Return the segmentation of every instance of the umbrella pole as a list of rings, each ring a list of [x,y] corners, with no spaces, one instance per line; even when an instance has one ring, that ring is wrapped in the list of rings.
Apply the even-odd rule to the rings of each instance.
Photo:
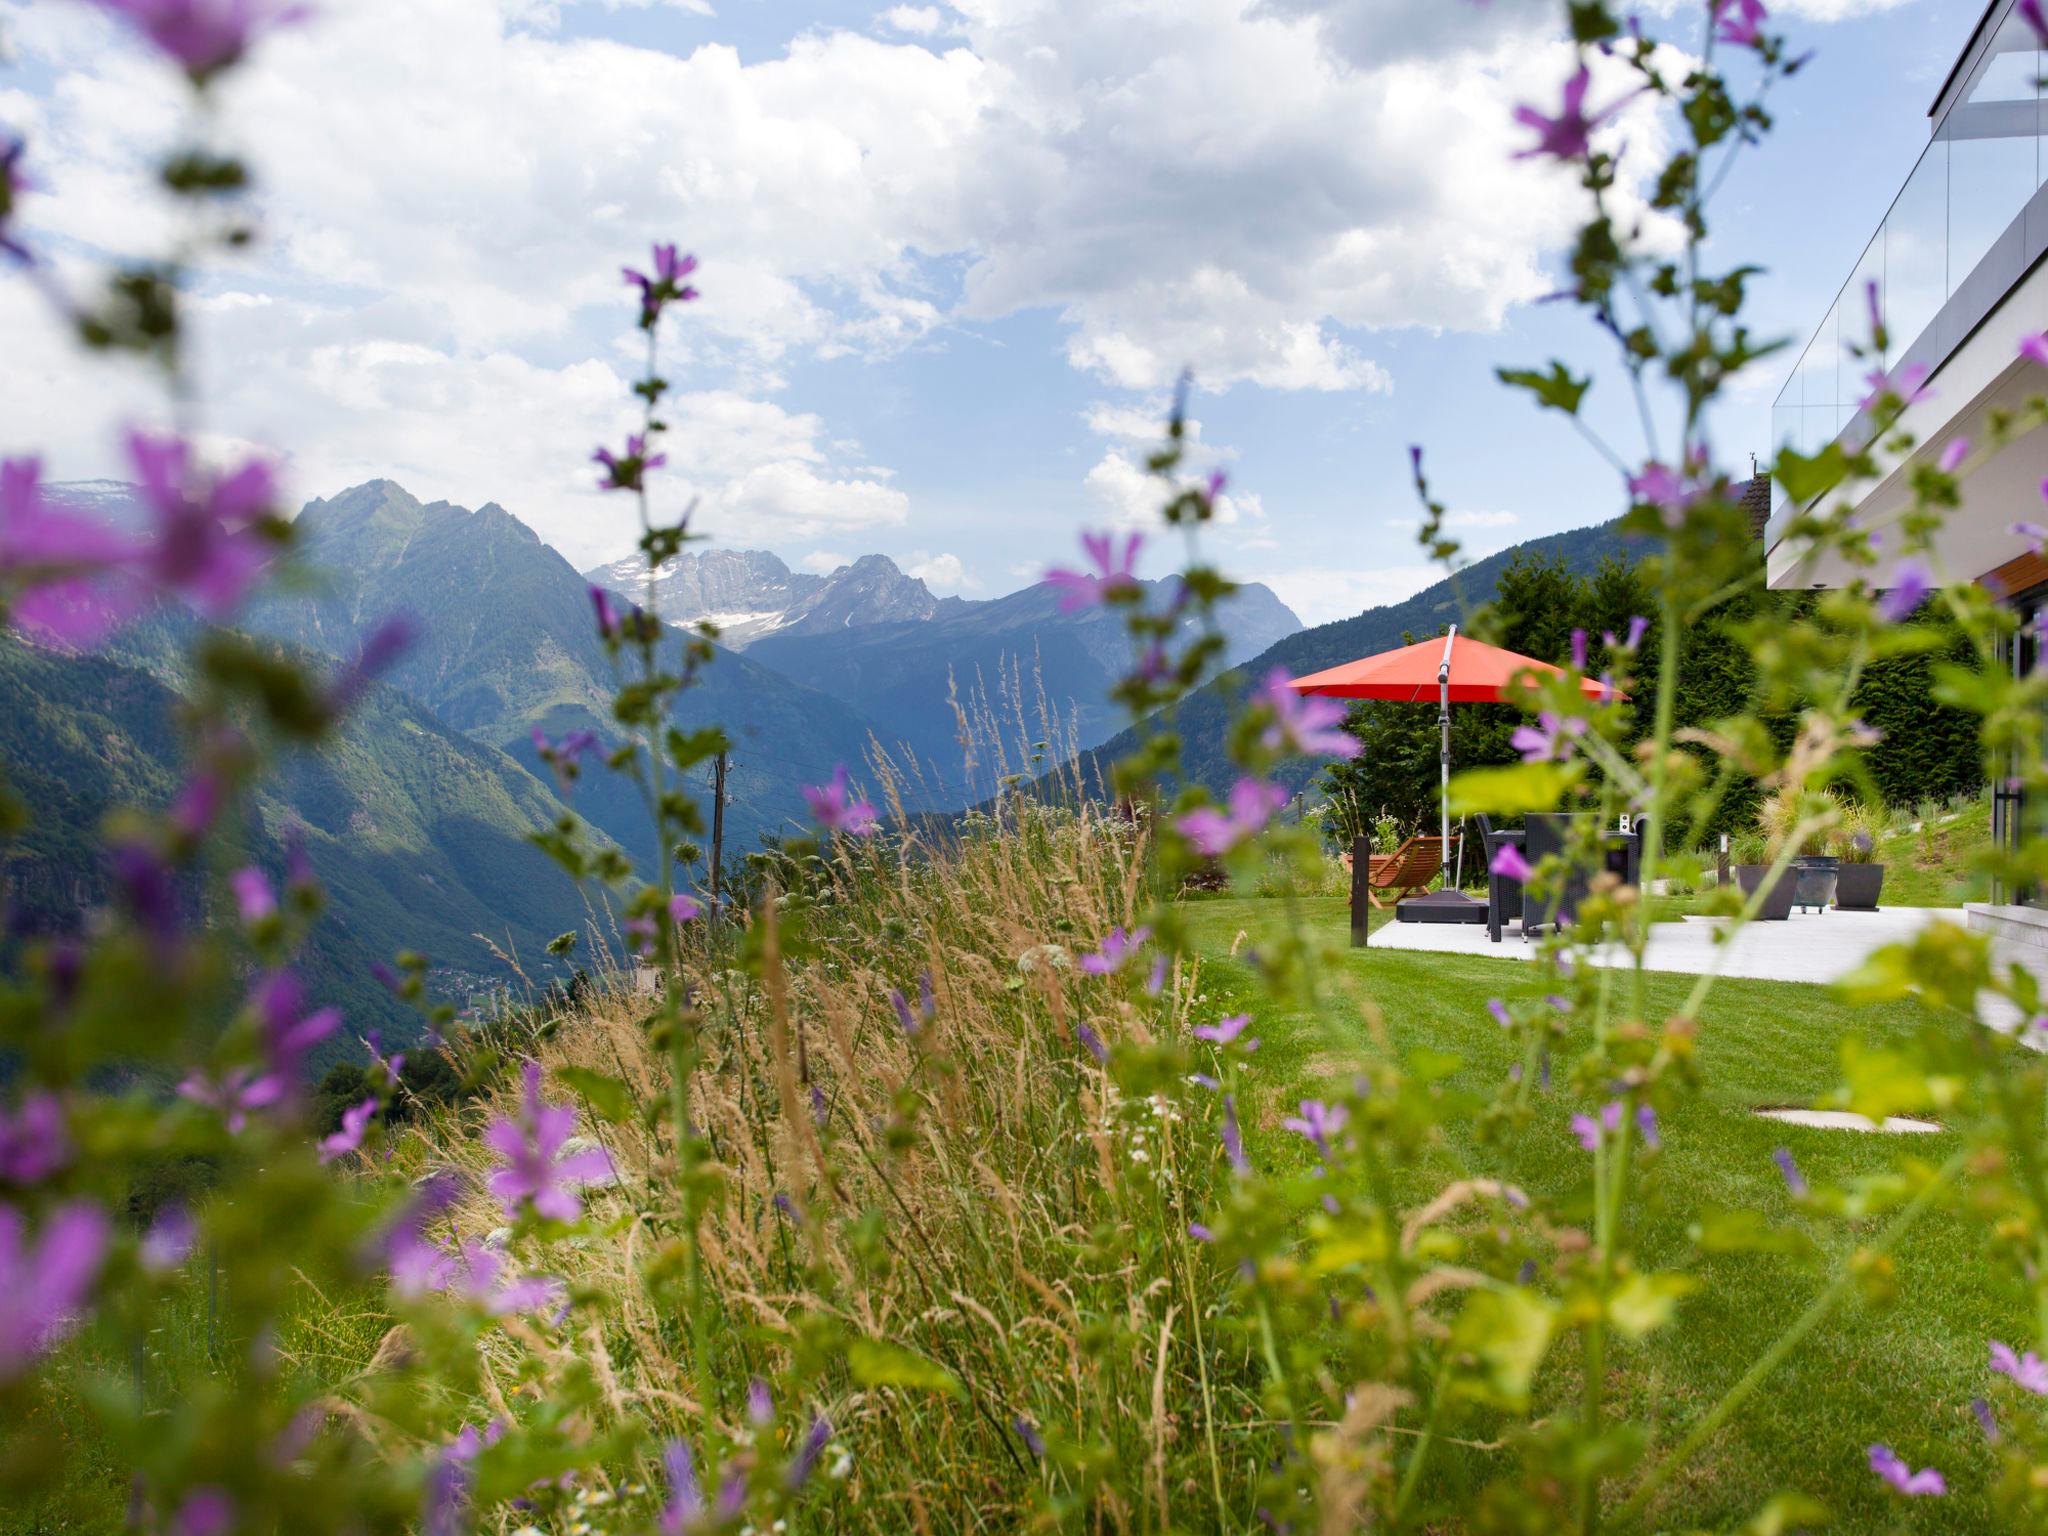
[[[1449,678],[1452,658],[1452,648],[1458,630],[1453,623],[1447,634],[1438,676],[1440,696],[1440,805],[1441,847],[1447,859],[1449,843],[1448,789],[1450,758]]]

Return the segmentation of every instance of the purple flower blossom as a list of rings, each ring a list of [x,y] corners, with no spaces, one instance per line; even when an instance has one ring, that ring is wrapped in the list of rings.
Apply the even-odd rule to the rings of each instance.
[[[623,489],[637,492],[644,489],[644,474],[646,470],[664,466],[667,462],[666,454],[650,454],[647,437],[643,434],[628,435],[625,454],[615,456],[608,448],[599,447],[592,456],[592,461],[604,465],[606,473],[597,483],[600,490]]]
[[[876,832],[878,824],[874,808],[869,802],[852,800],[848,786],[847,771],[843,763],[835,766],[833,777],[827,785],[802,788],[813,818],[826,830],[864,837]]]
[[[262,869],[254,865],[241,868],[229,877],[229,885],[234,896],[241,921],[246,926],[253,927],[276,915],[278,908],[276,896],[268,877]]]
[[[273,543],[261,527],[276,506],[277,490],[273,468],[262,460],[250,460],[229,474],[218,476],[196,472],[187,442],[135,432],[127,438],[130,457],[145,497],[155,516],[155,537],[143,552],[143,570],[158,587],[181,597],[215,623],[226,620],[272,559]]]
[[[642,306],[641,327],[651,329],[657,323],[664,308],[670,301],[686,303],[699,298],[698,290],[682,282],[697,269],[698,261],[694,255],[680,255],[674,243],[653,246],[654,273],[651,277],[631,267],[622,269],[624,281],[640,289]]]
[[[1552,711],[1540,711],[1535,725],[1518,726],[1510,736],[1510,746],[1522,754],[1523,762],[1545,762],[1561,760],[1569,755],[1571,741],[1584,734],[1588,727],[1585,719],[1577,717],[1563,717]]]
[[[1647,463],[1639,474],[1629,477],[1628,490],[1638,504],[1655,508],[1666,527],[1675,529],[1682,525],[1686,513],[1707,493],[1705,450],[1695,449],[1687,457],[1681,468],[1676,469],[1654,460]]]
[[[233,1069],[217,1077],[210,1078],[198,1073],[190,1074],[178,1084],[179,1095],[197,1104],[214,1109],[221,1115],[226,1129],[232,1135],[238,1135],[246,1126],[250,1114],[275,1106],[287,1097],[289,1084],[275,1073],[262,1073],[246,1067]]]
[[[1863,411],[1875,411],[1888,396],[1896,396],[1902,409],[1933,397],[1933,391],[1925,385],[1930,371],[1925,364],[1913,363],[1904,366],[1889,375],[1882,367],[1872,369],[1864,378],[1870,392],[1858,403]]]
[[[279,970],[261,980],[251,999],[263,1027],[265,1044],[272,1072],[292,1083],[301,1076],[306,1053],[338,1028],[342,1017],[339,1009],[331,1007],[306,1012],[303,986],[291,972]]]
[[[2035,554],[2042,554],[2048,545],[2048,526],[2033,521],[2024,520],[2011,524],[2009,532],[2027,541]],[[2043,490],[2044,496],[2048,496],[2048,481],[2044,481]]]
[[[1149,927],[1141,926],[1127,933],[1121,925],[1117,925],[1101,940],[1097,951],[1080,957],[1079,966],[1084,973],[1098,976],[1117,973],[1151,936]]]
[[[1283,666],[1271,669],[1254,701],[1270,708],[1275,718],[1262,737],[1267,750],[1288,755],[1324,755],[1348,759],[1356,757],[1362,749],[1359,740],[1341,728],[1347,712],[1343,704],[1324,697],[1298,694],[1290,685],[1291,677]]]
[[[275,0],[93,0],[102,9],[125,19],[196,82],[203,83],[241,59],[261,33],[304,20],[310,8],[297,4],[280,4]]]
[[[1042,1461],[1046,1458],[1047,1448],[1039,1430],[1026,1418],[1019,1416],[1013,1419],[1013,1427],[1019,1438],[1034,1458]]]
[[[1221,857],[1258,832],[1289,799],[1288,791],[1280,784],[1250,777],[1239,778],[1229,794],[1229,813],[1205,805],[1178,818],[1177,828],[1199,852],[1209,857]]]
[[[197,1228],[190,1214],[182,1205],[164,1207],[138,1245],[138,1259],[144,1269],[155,1274],[167,1274],[183,1265],[196,1242]]]
[[[1931,569],[1921,560],[1910,558],[1900,562],[1892,574],[1890,585],[1877,605],[1880,616],[1889,622],[1900,622],[1912,614],[1934,589],[1936,584]]]
[[[408,614],[394,613],[383,619],[363,642],[355,657],[336,673],[326,688],[323,701],[328,717],[339,720],[352,709],[374,681],[381,677],[418,639],[418,626]]]
[[[1514,1021],[1510,1012],[1502,999],[1489,997],[1486,1004],[1488,1011],[1498,1025],[1504,1029],[1512,1029]]]
[[[62,1102],[52,1094],[37,1093],[29,1095],[14,1113],[0,1108],[0,1181],[22,1187],[40,1183],[68,1163],[72,1154]]]
[[[1157,997],[1163,992],[1169,971],[1169,964],[1167,955],[1162,952],[1156,954],[1145,985],[1145,990],[1148,996]]]
[[[825,1416],[817,1415],[812,1420],[805,1436],[788,1470],[786,1484],[791,1491],[801,1488],[811,1475],[832,1434],[832,1426]]]
[[[2048,1365],[2033,1350],[2019,1356],[2009,1347],[1996,1340],[1989,1342],[1991,1369],[1996,1373],[2007,1376],[2025,1390],[2036,1395],[2048,1396]]]
[[[1588,155],[1590,134],[1619,109],[1628,98],[1622,98],[1590,116],[1583,105],[1590,83],[1590,71],[1582,64],[1563,86],[1561,109],[1555,117],[1551,117],[1526,104],[1515,107],[1513,115],[1515,121],[1536,131],[1538,138],[1533,146],[1518,152],[1514,158],[1528,158],[1544,154],[1562,160],[1578,160]]]
[[[1340,1133],[1348,1118],[1348,1111],[1341,1105],[1331,1106],[1320,1100],[1307,1099],[1299,1102],[1299,1115],[1284,1118],[1283,1125],[1310,1140],[1324,1157],[1329,1156],[1331,1151],[1330,1138]]]
[[[679,927],[702,916],[702,907],[693,897],[683,893],[676,893],[670,897],[667,910],[670,923],[674,927]]]
[[[359,1150],[370,1122],[378,1107],[378,1099],[371,1097],[343,1112],[340,1130],[323,1138],[319,1144],[319,1159],[324,1164]]]
[[[1981,1397],[1971,1399],[1970,1408],[1987,1440],[1995,1444],[2002,1438],[1995,1414],[1989,1402]]]
[[[1094,567],[1092,573],[1059,567],[1045,572],[1045,582],[1064,591],[1059,611],[1069,613],[1136,593],[1140,590],[1134,574],[1135,559],[1143,543],[1143,534],[1130,534],[1119,554],[1113,533],[1082,533],[1081,544]]]
[[[436,1458],[427,1475],[423,1491],[423,1508],[419,1536],[465,1536],[467,1524],[465,1514],[469,1501],[470,1471],[459,1457],[445,1453]]]
[[[1223,1105],[1223,1118],[1219,1133],[1221,1143],[1234,1171],[1241,1175],[1250,1172],[1250,1164],[1245,1152],[1235,1108],[1234,1095],[1225,1094]]]
[[[1519,847],[1512,843],[1503,843],[1496,852],[1489,866],[1490,872],[1503,878],[1526,882],[1531,879],[1533,871]]]
[[[1191,1032],[1195,1037],[1224,1047],[1235,1041],[1251,1021],[1249,1014],[1238,1014],[1222,1018],[1216,1024],[1195,1026]]]
[[[73,1203],[58,1208],[47,1217],[39,1240],[30,1244],[22,1211],[12,1205],[0,1205],[0,1382],[10,1381],[56,1343],[73,1323],[87,1300],[108,1246],[109,1222],[103,1212],[88,1203]]]
[[[469,1241],[448,1249],[437,1249],[425,1276],[425,1288],[469,1301],[493,1317],[527,1314],[561,1307],[566,1297],[562,1281],[543,1275],[512,1276],[504,1255],[482,1242]]]
[[[681,1536],[703,1513],[705,1505],[693,1455],[687,1442],[679,1438],[669,1441],[664,1448],[662,1458],[668,1489],[668,1496],[660,1516],[660,1529],[664,1536]]]
[[[1077,1023],[1075,1027],[1079,1041],[1099,1064],[1107,1062],[1108,1050],[1098,1034],[1087,1023]]]
[[[1189,1222],[1188,1227],[1189,1235],[1198,1241],[1207,1244],[1215,1242],[1215,1235],[1212,1229],[1200,1222]]]
[[[91,646],[145,605],[147,592],[134,572],[139,550],[133,541],[87,518],[58,509],[41,495],[39,460],[27,458],[0,461],[0,580],[15,589],[8,613],[12,625],[39,641],[73,647]]]
[[[538,1062],[528,1058],[523,1067],[523,1095],[517,1115],[494,1121],[484,1133],[485,1143],[507,1160],[505,1165],[492,1174],[487,1186],[503,1203],[508,1217],[516,1217],[525,1203],[542,1216],[568,1223],[582,1214],[576,1186],[610,1181],[615,1175],[608,1154],[594,1147],[562,1155],[574,1125],[574,1111],[566,1105],[549,1105],[541,1097],[541,1069]]]
[[[2017,343],[2017,352],[2020,357],[2043,367],[2048,367],[2048,334],[2031,332],[2022,336]],[[2019,10],[2023,15],[2031,4],[2036,16],[2040,15],[2040,0],[2022,0]]]
[[[1647,1103],[1642,1103],[1637,1107],[1636,1120],[1638,1130],[1646,1147],[1651,1150],[1658,1150],[1661,1145],[1658,1120],[1654,1107]]]
[[[1804,1198],[1808,1192],[1808,1185],[1788,1148],[1780,1147],[1774,1150],[1772,1156],[1791,1195],[1795,1198]]]
[[[236,1503],[224,1489],[213,1485],[203,1485],[189,1491],[172,1517],[168,1527],[168,1536],[227,1536],[235,1524]]]
[[[1945,1480],[1940,1472],[1930,1467],[1914,1473],[1887,1444],[1873,1444],[1868,1451],[1870,1469],[1901,1494],[1909,1496],[1941,1496],[1947,1492]]]
[[[774,1414],[773,1398],[767,1382],[759,1376],[750,1378],[747,1397],[747,1416],[756,1429],[766,1428],[773,1422]]]
[[[1717,38],[1733,45],[1755,47],[1760,43],[1760,27],[1767,14],[1763,0],[1714,0],[1713,11],[1717,26]]]
[[[1945,446],[1937,461],[1937,466],[1942,473],[1952,475],[1969,455],[1971,448],[1970,440],[1965,436],[1957,435]]]
[[[619,637],[622,627],[610,593],[606,589],[593,585],[588,588],[600,634],[608,640],[615,640]]]
[[[1593,1152],[1597,1149],[1604,1133],[1611,1134],[1620,1128],[1624,1106],[1617,1100],[1610,1102],[1601,1109],[1597,1120],[1585,1114],[1575,1114],[1570,1121],[1571,1129],[1584,1151]]]
[[[572,731],[557,741],[551,742],[542,729],[536,725],[530,734],[538,756],[553,769],[558,785],[565,794],[579,775],[582,755],[599,744],[594,732],[587,730]]]
[[[1623,647],[1632,653],[1639,648],[1648,631],[1650,622],[1646,616],[1637,615],[1631,617]]]

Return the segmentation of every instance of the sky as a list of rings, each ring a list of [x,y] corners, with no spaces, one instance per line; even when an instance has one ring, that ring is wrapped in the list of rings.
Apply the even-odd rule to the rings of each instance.
[[[320,0],[310,21],[268,39],[225,89],[210,132],[256,168],[255,242],[198,277],[193,311],[199,430],[211,454],[277,458],[294,504],[382,476],[429,500],[503,504],[582,568],[628,553],[637,525],[625,499],[597,492],[589,452],[629,428],[643,342],[620,270],[666,239],[698,255],[701,297],[663,335],[662,371],[675,387],[656,502],[727,548],[765,549],[814,572],[881,551],[943,593],[997,597],[1070,560],[1083,528],[1151,529],[1146,575],[1175,563],[1143,465],[1182,369],[1193,373],[1194,472],[1224,469],[1230,486],[1203,551],[1238,579],[1265,581],[1310,624],[1403,598],[1436,578],[1417,550],[1407,448],[1418,443],[1471,555],[1615,516],[1624,500],[1616,474],[1568,424],[1500,386],[1492,370],[1560,359],[1597,377],[1586,420],[1627,459],[1644,447],[1603,339],[1554,293],[1584,194],[1553,166],[1517,159],[1516,103],[1553,104],[1572,61],[1549,0],[531,0]],[[1796,343],[1739,378],[1713,424],[1716,461],[1734,474],[1771,449],[1769,403],[1928,139],[1927,106],[1981,11],[1980,0],[1781,0],[1772,12],[1814,62],[1773,101],[1777,132],[1737,162],[1713,209],[1715,261],[1757,263],[1752,328]],[[151,165],[192,126],[178,79],[81,0],[0,0],[0,128],[28,139],[26,236],[64,282],[82,287],[110,260],[164,250],[182,234],[151,188]],[[50,479],[123,477],[123,431],[171,419],[159,382],[130,360],[81,357],[33,286],[0,273],[0,454],[39,453]],[[1626,106],[1603,132],[1639,167],[1670,133],[1645,99]],[[1660,0],[1647,19],[1680,46],[1695,45],[1700,6]]]

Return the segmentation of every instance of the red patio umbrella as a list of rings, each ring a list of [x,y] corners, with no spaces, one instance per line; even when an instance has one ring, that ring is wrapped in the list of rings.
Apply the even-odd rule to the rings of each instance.
[[[1440,703],[1441,831],[1444,847],[1448,848],[1448,786],[1450,755],[1450,703],[1509,702],[1517,673],[1557,675],[1561,668],[1459,635],[1454,625],[1444,637],[1388,651],[1293,680],[1291,686],[1298,694],[1417,703],[1434,694]],[[1595,699],[1619,695],[1599,681],[1588,678],[1580,680],[1581,691]],[[1529,677],[1520,686],[1532,686],[1535,678]]]

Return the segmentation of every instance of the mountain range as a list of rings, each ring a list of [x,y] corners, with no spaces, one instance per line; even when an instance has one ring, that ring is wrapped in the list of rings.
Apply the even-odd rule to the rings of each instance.
[[[721,643],[737,651],[768,635],[834,633],[859,624],[923,621],[962,604],[960,598],[936,599],[921,579],[905,574],[886,556],[869,555],[824,575],[795,572],[770,551],[723,550],[685,551],[663,564],[652,591],[652,609],[671,624],[692,625],[707,621],[717,627]],[[588,581],[643,606],[650,606],[646,561],[638,553],[584,573]]]

